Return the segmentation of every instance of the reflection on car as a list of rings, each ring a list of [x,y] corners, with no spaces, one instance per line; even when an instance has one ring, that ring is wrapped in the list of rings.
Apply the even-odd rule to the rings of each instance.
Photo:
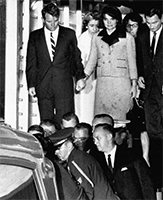
[[[56,176],[54,167],[51,161],[44,157],[44,153],[42,147],[39,142],[34,136],[2,124],[0,127],[0,200],[46,200],[59,200],[58,191],[56,180]]]

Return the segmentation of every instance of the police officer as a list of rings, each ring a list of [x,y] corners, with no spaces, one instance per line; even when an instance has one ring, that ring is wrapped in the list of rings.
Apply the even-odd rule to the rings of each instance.
[[[115,200],[119,199],[113,192],[110,186],[110,185],[104,175],[100,166],[93,157],[86,153],[86,152],[78,150],[74,147],[72,140],[72,133],[74,132],[74,128],[66,128],[56,132],[56,133],[48,137],[53,142],[53,144],[56,149],[55,153],[62,162],[66,161],[66,168],[70,174],[70,175],[79,185],[81,187],[84,189],[87,195],[90,200],[97,200],[101,199],[105,200],[109,199],[110,200]]]

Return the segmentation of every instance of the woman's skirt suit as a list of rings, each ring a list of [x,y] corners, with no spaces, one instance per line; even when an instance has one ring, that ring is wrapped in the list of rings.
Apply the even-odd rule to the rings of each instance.
[[[132,103],[131,92],[130,94],[131,87],[131,83],[132,79],[137,79],[136,53],[135,48],[135,41],[132,35],[124,31],[119,32],[116,30],[111,36],[107,35],[106,30],[104,29],[93,37],[90,55],[89,59],[85,68],[85,74],[90,75],[95,69],[97,66],[97,79],[95,97],[95,114],[106,113],[111,115],[115,119],[122,120],[126,120],[126,115],[130,108]]]

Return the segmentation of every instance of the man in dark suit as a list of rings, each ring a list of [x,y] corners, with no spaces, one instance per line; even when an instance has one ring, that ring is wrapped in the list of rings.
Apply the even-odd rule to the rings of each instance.
[[[131,149],[129,149],[124,145],[116,145],[114,140],[115,134],[115,130],[111,125],[107,124],[97,124],[94,129],[93,136],[94,142],[100,152],[94,156],[101,166],[113,189],[121,199],[132,200],[138,199],[140,200],[144,199],[148,200],[152,200],[156,199],[156,195],[153,184],[151,180],[149,167],[143,157],[138,158],[134,156]]]
[[[27,61],[26,72],[27,82],[29,93],[33,97],[37,96],[39,109],[41,120],[48,119],[55,119],[56,122],[60,124],[63,114],[70,112],[74,112],[74,87],[73,76],[75,76],[76,88],[79,91],[85,86],[83,66],[81,62],[81,55],[80,51],[77,46],[77,41],[76,36],[74,31],[68,28],[59,25],[59,9],[54,3],[50,3],[44,7],[42,11],[42,15],[44,22],[44,27],[40,29],[34,31],[30,33],[28,44],[27,53]]]
[[[56,149],[55,153],[61,161],[61,162],[65,162],[65,167],[68,171],[72,178],[77,182],[78,182],[79,186],[83,188],[86,193],[87,197],[88,195],[89,200],[119,200],[119,199],[113,192],[111,188],[109,183],[104,175],[102,170],[100,166],[96,160],[86,152],[78,150],[74,147],[72,140],[72,133],[74,132],[74,128],[70,127],[70,128],[61,129],[54,134],[50,136],[49,137],[53,144]]]
[[[151,166],[156,189],[163,187],[162,182],[162,172],[163,168],[162,163],[162,158],[163,136],[163,27],[161,21],[162,15],[161,8],[153,7],[146,11],[145,16],[146,23],[149,28],[144,31],[138,35],[138,72],[139,76],[138,83],[140,88],[142,88],[142,96],[144,100],[145,121],[147,133],[148,133],[150,141],[149,161]]]

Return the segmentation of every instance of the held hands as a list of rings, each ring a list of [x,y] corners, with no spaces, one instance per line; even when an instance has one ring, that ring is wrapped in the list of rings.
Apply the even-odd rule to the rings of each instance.
[[[135,98],[137,95],[137,87],[133,85],[131,88],[130,94],[131,92],[131,98]]]
[[[81,79],[77,81],[76,85],[76,89],[79,93],[83,88],[84,90],[84,88],[86,85],[86,80],[85,79]]]
[[[35,87],[30,87],[32,88],[29,88],[28,92],[31,97],[35,97],[36,95]]]

